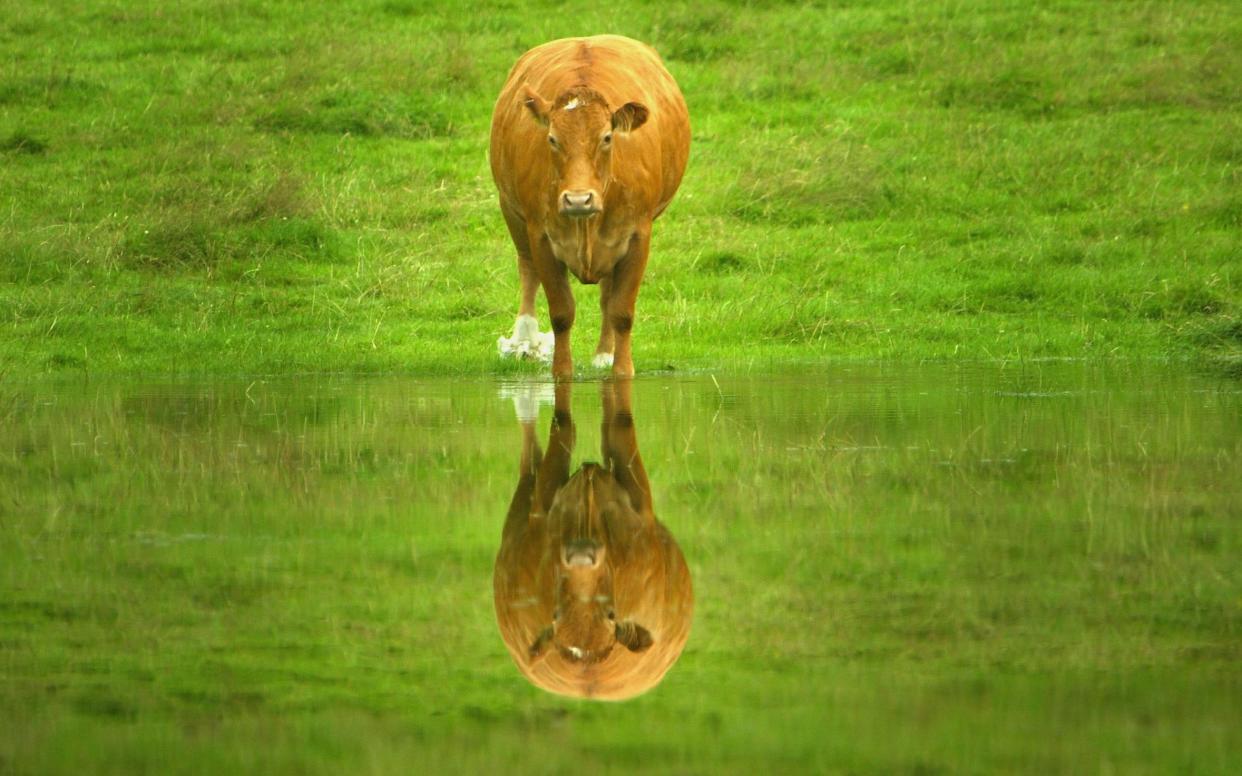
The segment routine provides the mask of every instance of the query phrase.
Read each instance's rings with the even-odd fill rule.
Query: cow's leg
[[[516,250],[521,292],[518,315],[535,316],[535,298],[537,287],[537,280],[532,263],[529,237],[525,221],[502,204],[501,210]]]
[[[534,318],[536,314],[535,301],[538,288],[538,282],[531,257],[528,253],[518,253],[518,266],[521,289],[518,316],[528,316]]]
[[[522,423],[522,448],[520,462],[518,483],[510,503],[503,531],[504,541],[508,542],[521,533],[529,521],[536,516],[534,498],[538,475],[542,461],[542,453],[537,442],[534,422]]]
[[[545,454],[540,462],[535,484],[536,502],[532,507],[542,515],[546,515],[550,510],[556,494],[568,480],[570,463],[576,440],[576,428],[572,415],[572,384],[568,382],[559,382],[555,389],[554,413]]]
[[[607,368],[613,364],[614,337],[608,314],[608,307],[612,286],[611,276],[604,276],[599,283],[600,295],[601,327],[599,341],[592,362],[596,368]]]
[[[618,377],[631,377],[634,373],[631,351],[631,332],[633,324],[636,299],[648,259],[650,243],[650,223],[640,226],[632,238],[626,255],[616,266],[613,273],[613,280],[607,313],[607,319],[613,331],[614,343],[613,376]]]
[[[649,521],[654,519],[651,503],[650,485],[639,450],[632,410],[631,380],[613,380],[600,385],[603,402],[603,417],[601,425],[602,455],[608,470],[612,472],[616,480],[626,491],[635,510]]]
[[[535,423],[537,419],[538,403],[534,403],[535,414],[523,412],[522,402],[515,396],[515,406],[518,410],[518,417],[522,433],[522,445],[520,454],[518,483],[510,503],[503,531],[503,542],[507,544],[513,541],[526,530],[527,523],[537,517],[534,499],[538,475],[542,465],[543,455],[536,437]]]
[[[547,299],[554,337],[554,349],[552,363],[552,374],[558,379],[569,379],[572,375],[572,358],[570,344],[570,336],[575,317],[575,303],[569,283],[566,266],[555,258],[546,236],[530,233],[534,267]]]
[[[519,309],[511,338],[501,337],[498,341],[498,347],[502,355],[547,359],[550,349],[548,341],[550,335],[539,332],[535,304],[538,287],[538,280],[532,259],[529,235],[524,221],[502,205],[501,210],[515,246],[520,284]]]
[[[520,476],[532,475],[537,471],[542,455],[536,438],[535,425],[533,421],[521,422],[523,444],[520,457],[519,472]]]

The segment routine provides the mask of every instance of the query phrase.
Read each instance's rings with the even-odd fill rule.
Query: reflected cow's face
[[[570,465],[577,434],[571,410],[571,382],[557,384],[555,412],[545,453],[538,447],[532,423],[524,421],[519,480],[508,511],[493,576],[494,603],[501,637],[520,671],[537,687],[571,697],[618,700],[636,696],[656,685],[682,653],[689,634],[694,599],[688,566],[674,538],[655,516],[650,501],[651,489],[638,447],[628,381],[600,383],[604,420],[601,426],[603,464],[585,463],[571,475]]]
[[[634,512],[628,496],[609,473],[596,464],[587,463],[556,494],[549,514],[548,551],[544,558],[552,565],[555,607],[552,620],[530,646],[529,657],[535,661],[554,648],[566,659],[574,662],[591,663],[604,660],[618,643],[635,653],[651,647],[653,637],[640,624],[618,617],[613,594],[614,565],[609,555],[609,525],[617,523],[622,511]]]
[[[524,103],[534,119],[547,130],[546,139],[556,180],[550,194],[555,198],[553,211],[565,217],[584,218],[601,213],[604,206],[604,197],[612,177],[612,160],[614,141],[620,135],[638,129],[646,122],[648,115],[646,107],[634,101],[612,110],[598,93],[585,88],[566,91],[551,105],[527,86]]]

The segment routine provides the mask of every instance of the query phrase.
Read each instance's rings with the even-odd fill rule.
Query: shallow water
[[[557,390],[539,381],[307,378],[200,383],[124,382],[9,386],[0,398],[0,564],[0,770],[165,769],[401,770],[413,761],[456,769],[568,770],[639,767],[660,772],[1015,770],[1226,771],[1239,754],[1242,638],[1242,386],[1165,366],[1047,363],[1018,366],[844,366],[813,375],[644,377],[627,386],[585,381]],[[581,567],[605,546],[611,586],[589,588],[594,612],[553,591],[575,568],[560,554],[590,509],[611,515]],[[513,541],[501,552],[505,521],[556,526]],[[651,637],[617,641],[605,609]],[[574,695],[636,698],[616,704],[567,699],[535,685]],[[598,461],[589,500],[576,472]],[[634,539],[660,524],[658,542]]]

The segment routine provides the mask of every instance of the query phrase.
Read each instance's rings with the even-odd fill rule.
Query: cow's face
[[[652,645],[651,633],[636,623],[618,618],[613,599],[613,566],[608,553],[608,511],[629,508],[628,498],[610,474],[595,464],[584,464],[581,470],[557,493],[548,516],[549,523],[550,561],[554,564],[555,608],[552,622],[542,630],[530,648],[530,657],[537,660],[548,648],[556,648],[568,661],[589,663],[603,660],[618,643],[634,652],[645,650]]]
[[[603,212],[604,196],[612,177],[612,156],[614,140],[617,136],[636,130],[646,122],[649,110],[638,102],[629,102],[613,111],[598,93],[585,88],[568,90],[551,105],[527,86],[523,103],[535,120],[546,129],[546,142],[555,174],[550,193],[554,198],[554,208],[562,217],[585,218]]]

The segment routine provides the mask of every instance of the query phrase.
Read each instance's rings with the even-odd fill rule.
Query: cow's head
[[[605,659],[617,644],[633,652],[642,652],[653,644],[651,632],[635,622],[618,617],[613,596],[613,563],[608,551],[609,511],[631,509],[628,496],[608,472],[597,465],[588,463],[558,491],[548,516],[551,561],[555,564],[555,607],[552,622],[542,629],[529,648],[530,660],[538,660],[550,649],[556,649],[567,660],[577,663],[594,663]]]
[[[527,85],[522,102],[535,120],[547,130],[546,140],[555,173],[555,181],[552,191],[555,210],[563,216],[579,218],[591,216],[602,212],[604,195],[612,178],[612,156],[614,137],[639,129],[648,119],[648,109],[639,102],[629,102],[615,109],[611,108],[600,94],[588,88],[578,87],[564,92],[551,104]]]

